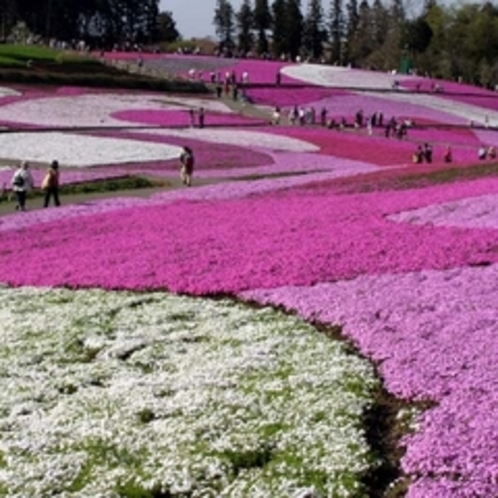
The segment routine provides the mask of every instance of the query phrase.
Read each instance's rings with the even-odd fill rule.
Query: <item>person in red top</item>
[[[48,207],[50,202],[50,198],[53,197],[55,206],[60,206],[59,193],[59,166],[58,161],[54,160],[48,170],[42,183],[42,188],[45,192],[44,201],[44,208]]]

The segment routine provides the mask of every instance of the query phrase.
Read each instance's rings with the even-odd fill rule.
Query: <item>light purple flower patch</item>
[[[399,222],[419,224],[432,224],[436,226],[447,226],[467,228],[485,228],[498,229],[498,194],[490,194],[477,197],[467,198],[445,203],[429,206],[422,208],[397,214],[388,218],[394,221]]]
[[[423,271],[401,275],[363,276],[348,282],[301,287],[294,286],[244,292],[241,297],[262,303],[283,306],[309,320],[343,326],[343,333],[355,342],[361,352],[375,361],[389,391],[404,399],[430,401],[435,405],[421,416],[416,434],[405,439],[407,451],[402,461],[403,470],[415,480],[408,493],[409,498],[498,496],[498,427],[496,423],[498,404],[496,383],[498,378],[498,345],[496,338],[498,331],[498,265],[479,268],[457,268],[446,271]],[[407,255],[415,249],[407,247]]]

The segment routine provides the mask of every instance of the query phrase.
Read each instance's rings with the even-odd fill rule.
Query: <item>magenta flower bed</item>
[[[136,62],[139,56],[143,59],[146,65],[154,66],[163,68],[178,76],[187,77],[190,69],[194,69],[198,72],[201,71],[203,80],[208,82],[211,71],[215,72],[219,71],[223,79],[226,72],[230,72],[234,71],[239,82],[243,72],[248,72],[249,83],[275,83],[277,71],[290,64],[278,61],[270,61],[258,59],[235,59],[203,55],[156,54],[125,52],[105,52],[104,58],[110,60]],[[281,82],[284,84],[297,81],[282,74]]]
[[[167,288],[174,291],[199,294],[240,291],[253,288],[273,287],[291,284],[310,285],[319,282],[354,278],[362,274],[396,273],[426,269],[443,269],[498,260],[498,253],[492,249],[498,242],[498,234],[493,231],[410,225],[390,222],[384,217],[397,212],[479,193],[488,193],[498,186],[495,180],[425,190],[423,197],[419,190],[365,195],[336,196],[326,189],[308,194],[288,192],[244,200],[222,201],[215,204],[198,202],[139,208],[87,218],[75,227],[74,223],[61,220],[54,224],[19,232],[14,239],[3,232],[0,237],[2,256],[0,263],[1,280],[13,285],[40,285],[97,286],[107,288]],[[61,237],[66,240],[65,250],[72,258],[56,258]],[[51,261],[51,272],[44,272],[46,261]],[[127,235],[130,226],[134,227],[134,238]],[[175,233],[175,238],[164,237],[165,233]],[[188,247],[188,257],[179,256]],[[278,201],[279,211],[273,208]]]
[[[234,169],[266,166],[274,163],[272,156],[267,152],[255,150],[251,148],[229,144],[204,142],[200,140],[175,136],[163,136],[154,134],[126,132],[110,132],[106,131],[98,134],[100,136],[127,138],[158,143],[167,143],[181,147],[185,145],[189,146],[193,149],[196,159],[196,175],[201,174],[206,171],[217,170],[223,170],[227,173]],[[160,162],[136,164],[109,167],[113,169],[120,168],[129,171],[156,170],[158,174],[164,171],[178,171],[179,165],[177,160],[169,160]]]
[[[427,128],[421,129],[409,129],[407,139],[401,140],[392,137],[386,138],[383,128],[374,128],[372,136],[368,136],[365,129],[354,131],[350,129],[344,132],[321,128],[295,127],[277,127],[273,129],[273,133],[280,133],[302,139],[319,146],[322,154],[364,161],[383,167],[410,165],[418,170],[420,166],[412,164],[412,155],[418,144],[427,142],[432,145],[434,166],[442,164],[445,150],[449,144],[453,150],[453,164],[468,164],[476,161],[478,147],[482,143],[476,135],[474,131],[466,128],[440,129]],[[489,141],[484,143],[492,144],[497,142]]]
[[[323,154],[363,161],[367,161],[373,164],[381,166],[395,166],[411,162],[411,157],[414,147],[413,143],[392,138],[386,139],[383,135],[383,130],[375,129],[375,136],[368,137],[365,130],[355,132],[350,130],[341,132],[324,128],[315,128],[295,126],[293,127],[275,127],[272,132],[303,139],[320,147],[320,152]]]
[[[443,86],[444,92],[435,94],[439,97],[480,107],[483,107],[483,113],[486,110],[498,110],[498,94],[490,90],[468,84],[463,84],[441,80],[420,78],[422,79],[406,80],[401,82],[401,86],[412,91],[416,89],[417,84],[420,84],[420,91],[432,93],[432,84]]]
[[[420,85],[420,92],[427,92],[431,93],[433,89],[433,85],[437,85],[442,86],[444,91],[441,93],[437,93],[438,97],[447,93],[452,94],[451,98],[460,95],[489,95],[493,93],[491,91],[473,85],[437,79],[420,77],[415,77],[412,79],[405,79],[400,82],[400,86],[412,90],[416,90],[417,85]]]
[[[159,110],[146,110],[142,111],[134,110],[118,112],[111,115],[113,117],[124,121],[150,125],[155,126],[166,126],[185,127],[190,125],[190,118],[188,110],[171,111]],[[244,116],[237,114],[208,111],[205,114],[205,126],[232,126],[263,125],[267,123],[259,119]],[[197,115],[195,121],[197,124]]]
[[[310,105],[315,104],[317,110],[321,109],[320,102],[316,105],[316,101],[320,101],[323,99],[328,99],[332,97],[341,98],[348,93],[342,90],[332,88],[328,89],[319,87],[308,86],[303,88],[281,87],[257,87],[248,89],[247,94],[254,103],[259,105],[278,106],[289,109],[295,105]]]

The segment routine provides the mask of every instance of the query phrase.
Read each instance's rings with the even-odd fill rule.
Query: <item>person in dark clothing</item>
[[[187,186],[191,186],[192,182],[192,178],[194,169],[194,155],[192,150],[189,146],[184,146],[182,152],[180,156],[181,172],[181,179],[183,184]]]
[[[204,128],[205,118],[205,112],[203,107],[200,107],[198,113],[198,118],[199,128]]]
[[[426,162],[428,163],[432,163],[432,148],[429,143],[425,143],[424,146],[424,157]]]

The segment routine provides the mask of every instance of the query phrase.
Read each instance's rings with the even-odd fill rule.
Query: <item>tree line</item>
[[[300,59],[381,70],[407,70],[412,68],[421,74],[473,83],[487,87],[498,85],[498,8],[490,1],[448,7],[435,0],[425,0],[417,15],[412,14],[409,7],[414,0],[327,0],[327,8],[323,7],[322,0],[310,0],[303,6],[301,0],[244,0],[236,11],[229,0],[216,0],[213,20],[220,49],[224,54],[249,55],[291,59]],[[19,22],[24,23],[29,31],[45,41],[54,39],[69,42],[82,39],[90,47],[111,48],[117,45],[135,47],[175,41],[181,39],[171,12],[160,12],[158,0],[0,0],[1,39],[5,40]]]
[[[321,0],[309,0],[304,11],[300,0],[244,0],[236,11],[229,0],[217,0],[213,20],[221,52],[229,55],[234,53],[240,56],[255,56],[316,61],[380,70],[415,70],[420,74],[467,82],[488,87],[498,85],[498,9],[490,1],[449,7],[441,4],[436,0],[425,0],[419,15],[410,15],[407,0],[331,0],[327,10],[323,8]]]
[[[52,39],[68,42],[75,40],[83,40],[90,46],[109,48],[117,44],[121,46],[126,44],[137,45],[151,44],[161,41],[176,41],[180,36],[171,12],[159,12],[159,0],[0,0],[1,29],[2,39],[6,40],[14,27],[19,23],[23,23],[31,33],[46,41]]]

